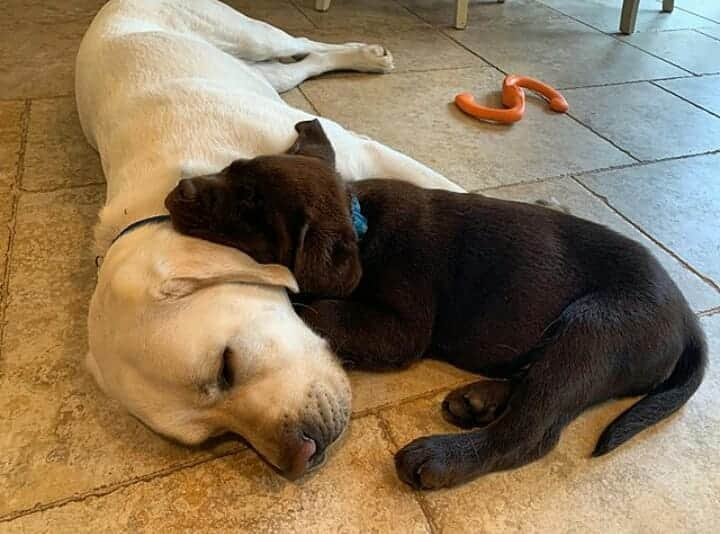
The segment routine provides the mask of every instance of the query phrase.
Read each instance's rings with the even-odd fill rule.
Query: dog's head
[[[335,169],[334,151],[319,122],[315,120],[297,123],[298,139],[285,154],[236,161],[217,174],[183,179],[166,198],[166,205],[176,229],[182,233],[237,248],[247,253],[261,263],[279,263],[292,269],[302,292],[325,297],[342,297],[352,292],[360,281],[361,271],[357,237],[352,222],[350,210],[350,197]]]
[[[325,341],[312,332],[295,314],[284,289],[298,290],[292,272],[280,265],[262,265],[238,250],[179,234],[166,223],[139,228],[119,239],[105,255],[89,310],[89,350],[86,363],[101,388],[152,429],[186,444],[197,444],[211,436],[231,432],[239,434],[291,479],[322,463],[327,447],[335,442],[348,423],[351,397],[347,377]]]

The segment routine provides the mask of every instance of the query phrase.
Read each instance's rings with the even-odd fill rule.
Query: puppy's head
[[[356,235],[352,224],[349,195],[335,169],[334,151],[319,122],[315,120],[297,123],[298,139],[285,154],[235,161],[220,173],[181,180],[167,197],[165,203],[176,229],[186,234],[237,248],[263,263],[279,263],[293,270],[301,291],[319,296],[334,297],[346,296],[356,288],[362,274]]]

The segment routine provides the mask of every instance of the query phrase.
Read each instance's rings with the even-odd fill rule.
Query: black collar
[[[170,220],[170,215],[166,214],[162,215],[157,215],[139,220],[134,222],[125,228],[112,240],[111,245],[118,241],[122,237],[132,231],[143,226],[150,224],[155,224],[168,221]]]

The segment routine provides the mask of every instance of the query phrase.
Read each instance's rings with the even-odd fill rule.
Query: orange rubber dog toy
[[[455,98],[455,104],[465,113],[479,119],[505,123],[514,123],[521,119],[525,110],[525,95],[522,88],[526,88],[538,93],[547,99],[552,110],[561,113],[568,111],[569,106],[565,98],[555,89],[535,79],[525,76],[509,75],[503,80],[502,95],[502,102],[506,109],[491,108],[479,105],[471,93],[460,93]]]

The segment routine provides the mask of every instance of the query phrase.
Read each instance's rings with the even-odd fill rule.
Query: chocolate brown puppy
[[[683,296],[661,266],[643,246],[607,228],[561,212],[529,204],[421,188],[394,180],[372,179],[344,185],[335,172],[333,150],[317,120],[297,124],[299,138],[287,154],[237,161],[217,175],[183,180],[165,201],[178,231],[237,247],[263,261],[280,262],[294,271],[301,289],[315,297],[298,311],[309,325],[326,338],[348,367],[375,370],[397,369],[429,355],[494,379],[470,384],[450,393],[442,405],[445,418],[463,428],[478,427],[469,432],[419,438],[399,451],[395,459],[399,477],[417,489],[452,486],[486,473],[517,467],[542,457],[555,446],[564,427],[588,407],[616,397],[644,396],[611,423],[600,437],[593,455],[602,455],[679,409],[701,384],[707,357],[703,333]]]

